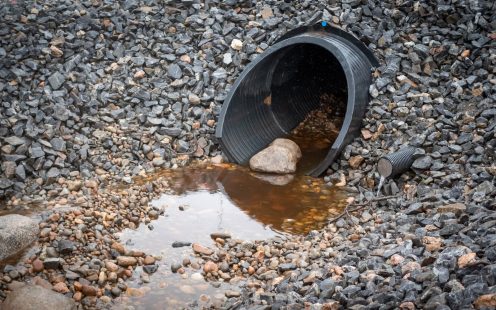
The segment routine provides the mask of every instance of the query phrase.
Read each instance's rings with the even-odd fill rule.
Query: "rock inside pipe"
[[[394,153],[389,154],[379,159],[377,167],[379,173],[382,177],[387,178],[394,177],[407,171],[412,165],[415,159],[414,155],[416,151],[416,147],[412,147],[408,146]]]

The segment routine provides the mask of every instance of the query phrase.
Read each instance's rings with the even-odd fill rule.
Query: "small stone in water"
[[[143,265],[143,269],[146,273],[150,274],[155,273],[158,269],[158,265],[145,265],[144,267]]]
[[[197,243],[193,243],[192,247],[194,252],[199,254],[208,255],[212,255],[214,251],[211,249],[201,245]]]
[[[137,264],[137,260],[135,257],[125,256],[121,256],[117,257],[117,264],[123,267],[133,266]]]
[[[191,276],[191,279],[196,281],[200,281],[204,279],[204,278],[200,273],[196,272],[197,273],[193,273]]]
[[[231,290],[227,290],[225,293],[225,295],[227,298],[238,297],[241,295],[240,292]]]
[[[155,258],[152,256],[146,256],[143,263],[146,265],[153,265],[155,262]]]
[[[116,297],[120,296],[121,292],[121,290],[119,288],[115,287],[114,286],[111,290],[112,295]]]
[[[219,238],[223,239],[227,239],[231,238],[231,235],[229,233],[215,232],[216,233],[211,233],[210,236],[211,238],[215,240],[215,239]]]
[[[137,297],[139,298],[144,296],[145,295],[145,291],[143,289],[135,288],[127,288],[126,293],[128,296],[133,297]]]
[[[218,265],[211,261],[209,261],[204,265],[203,269],[205,273],[210,273],[219,271],[218,270]]]
[[[171,266],[171,270],[173,273],[177,273],[180,268],[182,268],[182,265],[178,263],[172,263]]]
[[[172,247],[175,248],[183,247],[188,246],[192,245],[191,244],[191,242],[186,242],[176,241],[172,243]]]

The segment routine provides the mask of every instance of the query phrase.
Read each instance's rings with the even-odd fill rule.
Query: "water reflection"
[[[322,180],[304,176],[272,176],[255,174],[242,167],[227,164],[216,166],[191,167],[175,170],[164,170],[145,178],[135,179],[136,183],[143,184],[159,180],[167,180],[168,186],[163,195],[150,203],[155,207],[164,208],[164,215],[147,225],[141,225],[135,230],[126,229],[119,236],[128,249],[135,249],[163,257],[158,272],[150,276],[148,283],[142,283],[139,269],[128,283],[130,287],[146,291],[140,296],[125,296],[118,299],[114,309],[176,309],[187,306],[192,300],[206,308],[221,304],[224,299],[224,291],[238,288],[240,279],[233,279],[226,283],[208,283],[203,280],[199,271],[188,267],[183,275],[172,273],[170,266],[174,263],[181,263],[184,258],[190,258],[192,252],[190,246],[176,248],[171,245],[175,242],[199,243],[205,246],[214,247],[214,242],[210,237],[210,233],[217,232],[229,233],[234,239],[251,240],[260,240],[279,236],[284,238],[284,234],[302,234],[325,225],[327,218],[341,212],[346,196],[342,193],[326,186]]]
[[[320,229],[325,223],[327,218],[339,214],[342,209],[346,195],[341,192],[327,186],[322,180],[300,175],[294,176],[282,176],[264,175],[253,173],[246,168],[227,164],[225,165],[201,167],[192,167],[174,170],[164,170],[152,176],[138,180],[139,183],[149,182],[158,178],[165,178],[169,184],[169,189],[167,193],[179,196],[203,190],[212,193],[220,193],[234,205],[252,218],[261,223],[269,226],[276,231],[297,234],[303,234],[313,229]]]

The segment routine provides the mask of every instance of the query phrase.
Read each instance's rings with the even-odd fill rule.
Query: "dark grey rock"
[[[32,145],[29,151],[31,157],[33,158],[37,158],[45,156],[45,153],[40,145]]]
[[[12,137],[8,137],[4,138],[4,141],[9,144],[14,146],[18,146],[26,143],[26,140],[23,138],[15,136],[10,136]]]
[[[167,73],[171,78],[175,79],[179,79],[182,77],[183,73],[181,69],[177,64],[174,63],[168,66]]]
[[[62,263],[61,259],[59,258],[46,258],[43,262],[45,269],[57,269],[61,267]]]
[[[158,265],[154,265],[156,264],[152,265],[147,265],[143,266],[143,270],[147,273],[150,274],[155,273],[158,269]]]
[[[176,241],[172,243],[172,247],[175,248],[183,247],[187,247],[191,246],[191,242],[186,242]]]
[[[19,179],[24,181],[26,178],[26,173],[23,165],[18,165],[15,170],[15,174]]]
[[[73,242],[69,240],[63,239],[58,242],[58,252],[63,255],[66,255],[72,253],[75,249],[75,247],[74,242]]]
[[[48,78],[48,81],[53,90],[57,90],[58,89],[63,85],[65,81],[65,77],[58,71],[54,73]]]
[[[412,165],[412,168],[426,170],[424,169],[428,169],[432,164],[432,158],[429,156],[423,156],[423,157],[416,159]]]
[[[171,270],[173,273],[177,273],[177,272],[181,267],[182,269],[182,265],[179,263],[172,263],[171,266]]]
[[[184,153],[188,152],[190,147],[189,143],[183,140],[179,140],[177,144],[176,151],[179,153]]]
[[[283,272],[285,271],[292,270],[296,269],[296,265],[292,263],[283,263],[285,264],[280,264],[278,268],[279,268],[279,271]]]
[[[6,189],[14,185],[14,182],[8,179],[2,178],[0,178],[0,189]]]
[[[47,178],[51,179],[56,178],[60,176],[60,170],[58,168],[54,167],[53,167],[49,169],[47,173]]]
[[[55,151],[59,151],[62,152],[66,151],[66,144],[64,140],[60,138],[54,137],[56,138],[54,138],[50,140],[50,145],[51,143],[52,147]]]

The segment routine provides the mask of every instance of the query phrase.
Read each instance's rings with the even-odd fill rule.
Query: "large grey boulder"
[[[288,139],[277,139],[265,149],[256,154],[249,160],[250,167],[253,171],[270,173],[283,174],[294,173],[296,170],[297,164],[302,155],[299,146],[294,142]]]
[[[2,304],[0,304],[0,310],[7,310],[11,309],[22,310],[72,310],[76,309],[76,304],[72,299],[48,289],[35,285],[26,285],[21,288],[17,289],[10,293]]]
[[[288,149],[291,153],[295,154],[299,161],[300,158],[301,160],[302,154],[300,148],[295,142],[289,139],[281,138],[277,138],[270,144],[273,145],[284,147]]]
[[[1,261],[20,252],[36,240],[39,232],[38,222],[35,220],[25,216],[14,214],[9,214],[11,215],[0,216],[0,261]]]

